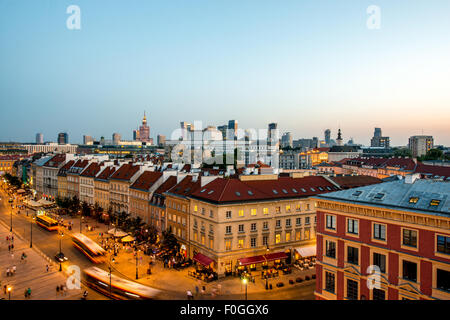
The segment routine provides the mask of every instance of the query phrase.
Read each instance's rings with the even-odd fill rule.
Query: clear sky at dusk
[[[450,0],[420,0],[338,0],[281,1],[251,0],[159,0],[104,1],[98,0],[0,0],[0,141],[34,141],[36,132],[43,132],[45,140],[56,140],[58,132],[67,131],[72,143],[81,142],[83,134],[110,139],[113,132],[121,133],[124,139],[130,139],[146,110],[153,138],[159,133],[168,135],[179,126],[180,121],[202,121],[204,125],[221,125],[234,118],[242,128],[266,128],[269,122],[277,122],[281,131],[291,131],[296,138],[317,136],[322,139],[324,129],[331,128],[333,140],[340,125],[345,142],[352,136],[356,143],[369,144],[375,126],[381,127],[384,135],[390,136],[392,145],[406,145],[409,136],[423,133],[435,136],[435,144],[450,144]],[[81,30],[66,29],[66,8],[73,4],[81,8]],[[367,16],[366,9],[371,4],[381,8],[381,30],[369,30],[366,25]]]

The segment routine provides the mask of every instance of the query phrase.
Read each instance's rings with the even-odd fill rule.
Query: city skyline
[[[169,137],[180,121],[200,120],[206,125],[225,125],[229,119],[237,119],[241,128],[266,128],[268,122],[277,122],[281,133],[288,130],[296,138],[317,136],[323,140],[324,129],[332,129],[331,139],[336,139],[337,128],[341,128],[345,142],[352,138],[358,143],[369,145],[374,127],[381,127],[393,146],[407,144],[408,137],[420,134],[433,135],[436,144],[450,145],[450,121],[448,79],[449,33],[450,23],[447,18],[450,6],[447,1],[432,1],[425,3],[418,1],[376,1],[381,10],[381,30],[369,30],[366,23],[369,16],[366,11],[371,2],[333,1],[308,2],[286,1],[283,6],[269,1],[210,3],[198,0],[192,8],[180,1],[165,3],[137,1],[132,4],[77,2],[81,10],[81,30],[68,30],[66,25],[68,1],[23,4],[13,1],[4,3],[1,12],[1,53],[0,102],[5,117],[17,120],[4,123],[0,129],[0,141],[34,141],[36,132],[42,132],[45,140],[56,140],[57,132],[68,132],[72,142],[80,143],[84,134],[99,138],[117,132],[126,140],[132,140],[132,130],[138,127],[143,110],[147,111],[153,139],[160,133]]]

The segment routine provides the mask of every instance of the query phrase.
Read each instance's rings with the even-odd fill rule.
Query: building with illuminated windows
[[[427,179],[418,179],[421,175],[415,174],[400,180],[324,194],[317,196],[317,240],[316,289],[315,294],[317,299],[360,300],[387,300],[450,299],[450,182]],[[369,286],[367,280],[377,279],[373,286]]]
[[[434,141],[432,136],[410,136],[408,146],[411,152],[413,158],[414,157],[419,157],[424,155],[430,150],[433,148]]]
[[[315,245],[316,226],[315,221],[315,201],[310,197],[323,193],[339,190],[336,185],[323,177],[316,176],[296,178],[294,174],[288,177],[279,177],[275,175],[242,175],[238,178],[216,178],[208,183],[204,184],[190,195],[190,257],[197,261],[211,262],[219,276],[230,274],[238,269],[247,267],[251,269],[261,268],[261,264],[277,260],[290,259],[294,256],[297,248]],[[170,200],[166,200],[167,208],[171,206]]]

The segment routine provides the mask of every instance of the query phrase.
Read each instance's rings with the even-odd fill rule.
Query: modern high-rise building
[[[371,140],[371,147],[388,148],[389,148],[390,144],[390,138],[388,137],[383,137],[382,134],[381,128],[375,128],[373,137]]]
[[[165,135],[158,135],[157,138],[157,142],[158,146],[164,146],[166,141],[166,139]]]
[[[289,147],[293,147],[293,141],[292,136],[290,132],[287,132],[283,134],[281,140],[281,147],[284,148]]]
[[[330,129],[326,129],[324,132],[325,142],[328,146],[330,145],[331,141],[331,133]]]
[[[43,138],[43,134],[41,133],[37,133],[36,136],[36,144],[43,144],[44,142]]]
[[[66,133],[59,133],[58,136],[58,144],[68,144],[69,142],[68,134]]]
[[[229,120],[228,125],[228,127],[230,138],[232,138],[236,137],[238,127],[238,123],[237,120]]]
[[[277,137],[274,137],[271,135],[275,133],[273,132],[277,130],[277,123],[269,123],[268,128],[268,140],[272,140],[270,139],[275,138]]]
[[[133,139],[134,141],[138,141],[139,139],[139,131],[137,130],[133,130]]]
[[[93,144],[94,139],[93,138],[93,137],[88,135],[84,135],[83,138],[83,144],[85,145],[89,145]]]
[[[121,135],[118,133],[113,133],[112,137],[113,143],[114,145],[118,145],[120,143],[121,139]]]
[[[183,121],[181,122],[180,123],[180,127],[182,131],[182,138],[184,139],[188,139],[188,137],[192,137],[191,133],[194,131],[194,125],[190,123]]]
[[[410,150],[413,157],[419,157],[425,155],[429,150],[433,148],[434,142],[434,140],[432,136],[426,136],[420,135],[418,136],[412,136],[409,138],[409,142],[408,146]]]

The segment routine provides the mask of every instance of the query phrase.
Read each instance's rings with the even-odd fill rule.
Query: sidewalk
[[[245,286],[238,277],[227,277],[208,283],[193,278],[188,275],[188,271],[193,271],[195,267],[190,267],[182,270],[168,269],[163,267],[163,262],[158,260],[151,266],[152,275],[148,275],[147,270],[151,257],[139,252],[138,257],[138,278],[137,282],[162,290],[162,298],[167,299],[186,299],[186,291],[191,290],[197,300],[217,298],[218,299],[226,299],[230,296],[242,296],[245,292]],[[292,273],[287,275],[281,275],[277,278],[269,279],[268,284],[272,284],[273,290],[265,290],[266,280],[261,278],[260,271],[254,272],[255,278],[255,283],[248,283],[247,291],[249,295],[254,294],[261,296],[269,292],[272,294],[289,289],[302,287],[312,282],[308,281],[300,283],[295,282],[296,277],[300,277],[311,276],[315,273],[315,269],[301,271],[292,266]],[[127,253],[125,249],[120,249],[117,256],[114,258],[113,271],[117,276],[131,280],[136,282],[136,259],[131,248]],[[98,226],[94,231],[88,231],[84,223],[83,228],[83,233],[95,241],[100,244],[101,240],[99,236],[100,233],[107,233],[108,229],[107,225],[95,221],[94,219],[88,218],[86,224],[90,226]],[[64,217],[64,222],[73,221],[74,225],[72,232],[79,232],[79,219]],[[221,286],[219,294],[215,297],[211,296],[212,289],[217,289],[219,284]],[[276,287],[277,282],[284,282],[284,287],[280,288]],[[206,290],[204,295],[201,294],[202,285]],[[196,285],[199,289],[199,294],[196,296]],[[294,284],[289,284],[289,280],[293,280]]]
[[[24,241],[18,236],[14,234],[14,249],[8,253],[8,247],[9,241],[6,241],[6,237],[10,234],[9,229],[0,223],[0,255],[1,287],[0,298],[9,299],[9,295],[4,293],[4,286],[8,285],[12,287],[11,296],[11,300],[25,300],[24,291],[29,288],[31,289],[31,295],[30,300],[71,300],[80,298],[82,292],[78,289],[67,290],[65,295],[57,294],[56,287],[62,285],[66,285],[66,276],[57,270],[56,265],[47,260],[33,248],[30,248],[28,242]],[[7,268],[11,268],[16,265],[16,270],[15,275],[7,277],[6,272]],[[20,260],[23,252],[27,256],[24,261]],[[50,265],[47,273],[46,265]]]

